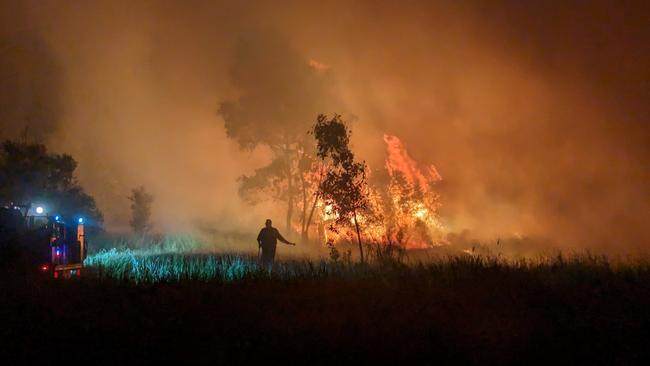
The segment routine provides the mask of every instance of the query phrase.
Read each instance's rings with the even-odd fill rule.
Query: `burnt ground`
[[[397,272],[378,278],[352,279],[305,279],[292,281],[248,280],[231,283],[194,281],[145,285],[112,281],[89,276],[76,280],[61,281],[32,275],[4,273],[0,280],[0,356],[16,365],[30,360],[42,363],[145,363],[180,361],[187,364],[246,363],[263,360],[307,364],[393,363],[438,364],[644,364],[650,354],[650,284],[647,273],[573,273],[559,267],[557,274],[480,269],[450,275],[406,272]]]

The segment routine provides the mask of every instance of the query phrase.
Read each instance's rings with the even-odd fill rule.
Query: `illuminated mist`
[[[619,254],[650,249],[650,61],[648,3],[593,1],[588,8],[557,2],[397,2],[383,1],[279,2],[137,1],[3,1],[0,34],[0,113],[3,138],[29,138],[45,142],[54,150],[71,153],[79,162],[79,179],[104,212],[107,230],[128,231],[128,195],[131,188],[143,185],[156,196],[152,219],[157,232],[188,232],[202,222],[225,231],[256,232],[268,216],[281,221],[285,214],[283,205],[261,204],[252,209],[237,196],[237,178],[270,161],[266,149],[243,150],[227,136],[219,109],[220,103],[254,93],[259,105],[286,111],[288,124],[303,120],[305,133],[318,113],[341,113],[352,121],[354,149],[372,166],[382,166],[386,157],[385,134],[399,137],[413,159],[426,167],[433,164],[443,179],[437,186],[441,200],[440,219],[450,233],[468,231],[481,240],[514,237],[539,238],[564,248],[585,248]],[[307,98],[305,105],[285,105],[288,92]],[[267,115],[267,109],[252,112]]]

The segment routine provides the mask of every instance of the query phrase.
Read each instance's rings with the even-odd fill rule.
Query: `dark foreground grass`
[[[89,260],[92,271],[79,280],[59,281],[16,273],[4,273],[2,281],[0,356],[24,361],[30,359],[50,363],[145,363],[180,361],[191,364],[246,363],[257,361],[309,364],[371,363],[460,364],[640,364],[647,362],[650,337],[650,267],[644,263],[612,265],[602,258],[588,256],[520,261],[475,257],[452,257],[421,264],[404,265],[390,260],[367,265],[321,262],[284,262],[269,271],[240,256],[166,255],[141,256],[130,253],[115,253],[115,257]]]

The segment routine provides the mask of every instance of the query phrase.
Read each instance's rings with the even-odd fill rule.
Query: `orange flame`
[[[439,220],[438,211],[440,206],[439,197],[433,188],[436,183],[443,179],[434,165],[430,165],[422,167],[410,156],[400,139],[396,136],[384,134],[384,140],[387,146],[386,168],[391,178],[388,189],[390,208],[385,208],[384,212],[389,212],[391,216],[391,226],[387,228],[385,236],[392,242],[396,241],[407,248],[424,248],[443,243],[442,234],[443,227]]]
[[[358,218],[362,231],[362,238],[365,242],[398,244],[408,249],[425,248],[445,243],[442,234],[444,228],[438,218],[439,198],[433,186],[443,179],[434,165],[422,166],[410,156],[400,139],[396,136],[384,134],[384,138],[387,148],[385,167],[390,180],[369,186],[368,196],[371,216],[366,217],[366,213],[358,213]],[[330,225],[337,218],[322,200],[318,200],[316,207],[318,220],[314,223],[322,228]],[[355,241],[354,233],[348,228],[341,228],[336,232],[325,231],[321,237],[334,242]],[[309,185],[311,196],[315,195],[321,172],[313,170],[304,176]],[[375,173],[369,170],[367,173],[369,177]]]
[[[388,153],[388,157],[386,162],[386,166],[391,177],[395,171],[400,171],[411,185],[416,185],[416,182],[423,190],[434,182],[441,181],[442,177],[438,172],[434,165],[425,166],[424,174],[415,160],[411,158],[403,144],[399,138],[392,135],[384,134],[384,140],[387,146]]]

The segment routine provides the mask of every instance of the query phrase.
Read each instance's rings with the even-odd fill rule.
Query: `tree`
[[[348,225],[351,221],[355,226],[361,259],[364,263],[364,256],[360,233],[359,214],[368,209],[369,200],[366,173],[367,168],[365,162],[356,162],[353,154],[349,147],[349,140],[351,132],[339,115],[335,115],[329,119],[321,113],[311,131],[317,142],[317,156],[322,160],[329,160],[328,168],[319,186],[319,190],[325,202],[337,216],[336,221],[337,225]]]
[[[235,46],[235,61],[229,73],[231,81],[238,91],[237,99],[221,101],[218,112],[223,118],[227,136],[237,142],[242,149],[252,150],[259,146],[269,147],[271,154],[270,164],[256,170],[253,174],[240,177],[239,195],[252,205],[267,198],[286,203],[286,231],[291,232],[295,208],[302,208],[301,219],[303,240],[307,237],[306,216],[309,186],[304,178],[312,167],[314,143],[304,133],[309,127],[309,121],[321,110],[334,108],[338,99],[332,91],[332,81],[328,74],[311,66],[297,50],[291,47],[286,39],[275,34],[259,32],[241,36]]]
[[[74,175],[77,163],[70,155],[49,153],[44,145],[10,141],[5,141],[2,145],[0,152],[0,199],[5,204],[12,202],[29,207],[35,203],[41,203],[46,205],[50,213],[55,213],[61,217],[72,221],[81,216],[85,218],[96,226],[101,226],[103,218],[92,196],[88,195],[79,184]]]
[[[146,191],[144,185],[136,188],[132,189],[132,194],[128,198],[131,202],[132,219],[130,220],[130,224],[136,234],[145,235],[151,228],[150,218],[151,216],[151,207],[154,200],[154,196]]]

